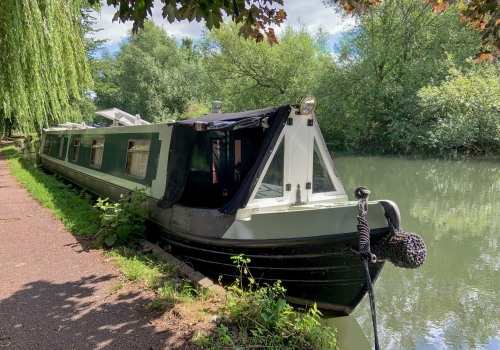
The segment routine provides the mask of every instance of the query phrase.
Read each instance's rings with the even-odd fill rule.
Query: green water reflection
[[[500,300],[497,296],[497,291],[500,287],[500,238],[499,232],[500,160],[473,160],[465,161],[423,160],[383,157],[341,157],[334,160],[349,197],[358,185],[367,186],[371,191],[371,199],[392,199],[399,205],[402,215],[402,225],[405,230],[418,233],[424,238],[428,252],[427,261],[421,268],[414,270],[399,269],[387,263],[375,287],[380,344],[382,349],[500,349]],[[369,306],[366,298],[354,314],[369,340],[373,340]]]

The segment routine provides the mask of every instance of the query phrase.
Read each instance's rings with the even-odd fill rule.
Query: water
[[[410,270],[396,268],[391,263],[386,264],[375,286],[380,346],[385,349],[500,349],[500,299],[497,295],[500,285],[500,236],[499,231],[500,159],[459,161],[441,160],[421,160],[385,157],[341,157],[334,160],[347,193],[353,198],[352,193],[357,186],[364,185],[371,190],[370,199],[392,199],[400,206],[403,228],[408,232],[416,232],[424,238],[427,248],[427,261],[420,269]],[[373,337],[369,303],[366,297],[353,315],[369,342],[373,345]]]

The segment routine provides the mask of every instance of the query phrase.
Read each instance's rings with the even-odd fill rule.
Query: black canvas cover
[[[167,182],[165,194],[157,205],[163,208],[168,208],[178,202],[183,193],[195,145],[196,133],[213,130],[231,130],[267,126],[268,128],[256,161],[242,183],[239,189],[232,199],[219,209],[221,212],[232,213],[246,204],[252,191],[255,186],[284,126],[291,110],[291,106],[283,106],[235,113],[213,114],[203,116],[199,118],[181,121],[174,123],[167,167]]]

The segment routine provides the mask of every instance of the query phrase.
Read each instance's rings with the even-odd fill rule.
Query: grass
[[[104,254],[104,256],[114,261],[122,273],[124,281],[137,284],[154,293],[155,295],[150,304],[151,308],[159,312],[166,310],[176,304],[189,302],[207,297],[207,292],[201,288],[197,288],[187,279],[183,279],[173,265],[160,259],[155,255],[148,254],[139,252],[133,248],[122,246],[108,250]]]
[[[99,212],[91,206],[91,198],[89,194],[63,182],[55,176],[47,174],[35,167],[27,161],[20,157],[19,152],[14,146],[10,145],[1,149],[6,160],[10,171],[23,187],[27,189],[31,196],[43,206],[51,211],[57,218],[61,220],[68,230],[73,233],[85,237],[92,237],[99,229],[100,223]]]

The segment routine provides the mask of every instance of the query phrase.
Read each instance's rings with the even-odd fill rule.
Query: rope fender
[[[380,260],[388,260],[397,267],[412,269],[418,268],[425,262],[427,253],[425,243],[421,237],[415,233],[411,232],[405,232],[394,227],[389,217],[386,216],[393,234],[392,236],[373,246],[372,250]]]

